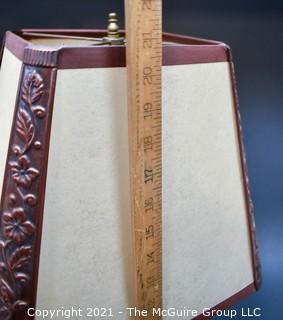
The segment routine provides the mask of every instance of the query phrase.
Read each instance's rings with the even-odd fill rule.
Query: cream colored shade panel
[[[59,48],[63,46],[90,46],[97,42],[94,37],[93,41],[89,40],[77,39],[68,38],[36,38],[34,39],[30,39],[29,42],[35,45],[40,46],[49,46],[54,49],[54,47],[57,48]]]
[[[0,79],[0,191],[2,194],[2,189],[4,176],[10,136],[17,93],[20,77],[22,62],[15,57],[9,50],[5,49],[3,53],[3,57],[1,66]]]
[[[131,304],[131,285],[132,266],[129,198],[126,71],[125,67],[92,69],[58,70],[50,147],[39,277],[37,307],[46,309],[80,307],[112,307],[115,312],[123,310]],[[206,307],[212,307],[253,283],[252,261],[238,142],[237,138],[229,63],[210,63],[204,64],[163,67],[163,256],[164,308],[189,306],[199,310]],[[125,313],[114,318],[123,320],[128,318]]]

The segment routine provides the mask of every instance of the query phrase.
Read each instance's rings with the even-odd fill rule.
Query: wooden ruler
[[[149,315],[146,319],[162,319],[158,316],[152,316],[152,308],[162,308],[162,170],[162,138],[161,134],[162,124],[162,115],[161,110],[162,102],[161,79],[162,57],[162,0],[126,0],[127,56],[128,80],[128,101],[130,166],[132,217],[135,263],[135,306],[140,310],[147,310]]]

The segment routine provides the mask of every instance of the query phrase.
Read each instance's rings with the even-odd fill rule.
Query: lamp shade
[[[133,269],[129,188],[127,97],[125,53],[125,45],[95,45],[90,39],[105,37],[104,31],[82,30],[23,30],[17,33],[7,32],[3,47],[0,77],[0,182],[1,189],[0,270],[1,277],[0,302],[1,319],[34,319],[33,308],[52,310],[78,308],[111,308],[116,319],[128,319],[126,308],[133,305]],[[233,67],[230,49],[223,43],[164,33],[162,78],[163,83],[162,140],[163,176],[163,307],[181,309],[187,306],[197,311],[200,319],[204,308],[217,309],[226,308],[257,289],[261,283],[252,207],[248,185]],[[146,278],[145,286],[155,285]],[[161,111],[152,109],[153,115]]]

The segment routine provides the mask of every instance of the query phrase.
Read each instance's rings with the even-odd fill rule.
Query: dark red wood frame
[[[24,320],[33,318],[27,316],[27,309],[35,306],[36,302],[37,282],[39,263],[46,179],[53,104],[57,69],[117,67],[125,67],[125,46],[104,46],[64,47],[56,49],[39,47],[30,43],[28,36],[22,36],[25,32],[59,34],[95,37],[101,37],[107,34],[105,30],[34,30],[26,29],[15,33],[7,32],[5,36],[4,46],[23,62],[11,134],[0,207],[1,226],[0,231],[2,255],[0,253],[0,305],[1,319]],[[253,209],[249,188],[245,154],[244,149],[235,76],[230,47],[220,42],[212,41],[164,33],[164,41],[173,43],[163,46],[163,65],[169,65],[224,62],[230,62],[232,83],[235,103],[235,114],[236,118],[246,201],[251,241],[251,249],[253,254],[254,282],[246,288],[217,306],[213,309],[224,309],[259,288],[261,283],[260,265],[255,232]]]

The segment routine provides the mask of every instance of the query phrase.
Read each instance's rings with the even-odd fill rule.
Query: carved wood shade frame
[[[26,319],[27,315],[26,310],[35,305],[38,267],[43,213],[50,131],[56,74],[56,69],[23,65],[10,140],[1,201],[1,219],[0,264],[1,276],[0,291],[1,319]]]
[[[13,120],[1,199],[0,218],[0,319],[7,320],[17,320],[34,319],[26,315],[28,308],[33,308],[36,303],[37,281],[38,275],[47,168],[53,104],[55,89],[57,69],[108,67],[125,67],[125,47],[87,47],[83,49],[75,47],[54,49],[44,49],[33,46],[26,40],[19,36],[23,31],[18,35],[10,32],[6,34],[5,46],[23,62]],[[242,170],[245,178],[244,186],[250,231],[251,247],[253,255],[254,279],[254,284],[245,289],[216,307],[218,309],[227,307],[260,287],[261,277],[258,249],[256,238],[252,201],[250,195],[239,110],[234,71],[230,50],[224,43],[168,34],[164,34],[164,39],[168,41],[175,41],[179,45],[163,47],[164,65],[201,63],[230,61],[235,103],[235,114],[237,122],[238,136],[240,144]],[[24,31],[55,33],[91,36],[95,37],[104,35],[104,31],[76,30],[26,30]],[[185,44],[200,44],[200,46],[189,46]]]

